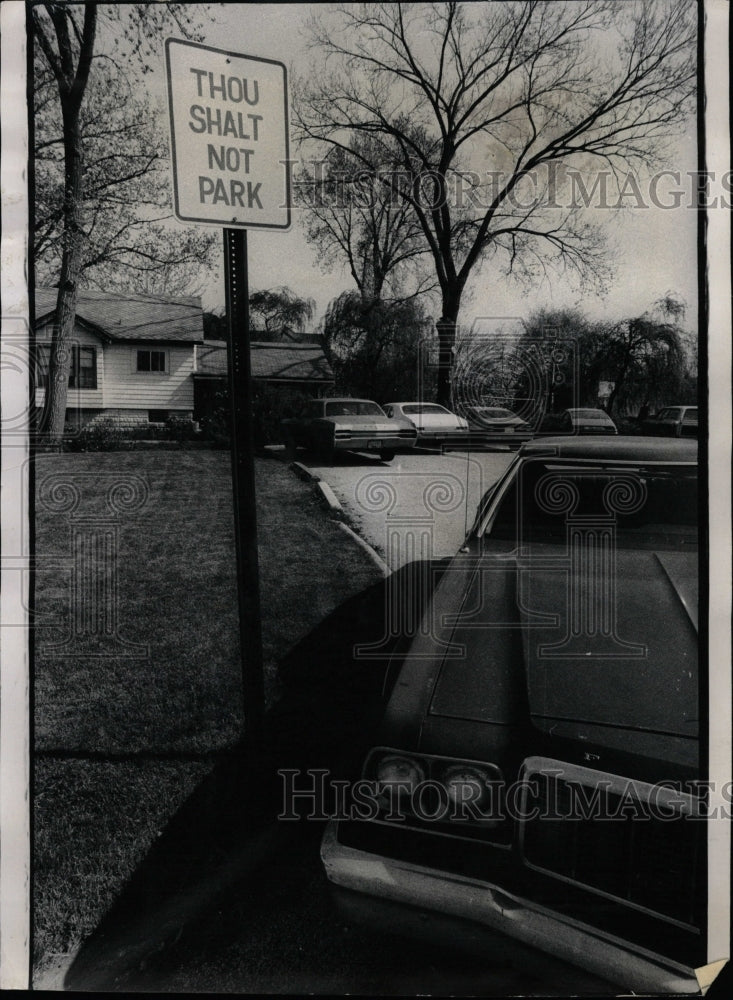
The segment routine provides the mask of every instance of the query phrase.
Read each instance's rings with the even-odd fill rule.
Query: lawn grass
[[[40,969],[50,954],[68,952],[93,928],[168,819],[211,768],[214,754],[233,746],[241,735],[242,713],[230,459],[225,451],[175,451],[43,455],[37,457],[36,484],[41,497],[59,475],[77,484],[83,495],[74,517],[110,516],[104,500],[109,483],[140,475],[147,485],[147,499],[139,510],[121,515],[118,522],[117,609],[119,637],[138,647],[117,648],[109,656],[109,642],[77,648],[71,657],[48,648],[69,633],[70,516],[37,504],[36,531],[38,628],[36,634],[35,678],[34,865],[34,952]],[[279,462],[263,459],[256,462],[263,645],[269,699],[276,695],[278,661],[334,608],[372,583],[380,576],[366,555],[329,520],[312,491]],[[63,560],[58,566],[42,568],[49,556]]]

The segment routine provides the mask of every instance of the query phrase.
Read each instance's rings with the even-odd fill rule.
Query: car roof
[[[602,439],[581,435],[572,437],[556,436],[532,440],[521,447],[520,454],[537,456],[550,455],[561,458],[580,459],[604,459],[612,461],[687,463],[695,463],[697,459],[697,441],[690,439],[675,439],[635,436],[606,437]]]

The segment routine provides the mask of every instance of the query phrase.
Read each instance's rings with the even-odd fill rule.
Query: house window
[[[166,352],[163,350],[149,350],[137,350],[137,371],[141,372],[166,373]]]
[[[96,348],[75,344],[72,348],[72,353],[68,384],[70,388],[81,389],[97,389],[97,375]]]

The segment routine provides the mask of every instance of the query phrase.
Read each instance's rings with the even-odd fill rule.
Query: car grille
[[[523,864],[515,852],[486,842],[457,841],[434,830],[418,830],[392,823],[352,820],[338,823],[338,839],[343,845],[375,855],[421,866],[436,873],[452,874],[495,885],[507,892],[600,929],[621,939],[634,941],[639,945],[694,967],[705,963],[705,939],[696,928],[660,917],[649,909],[634,907],[609,895],[601,897],[587,887],[577,885]]]
[[[528,794],[523,811],[528,818],[521,823],[520,841],[523,860],[528,866],[691,927],[700,924],[700,906],[694,889],[703,876],[705,822],[679,814],[672,818],[663,818],[638,796],[638,782],[633,800],[619,787],[597,789],[599,785],[582,774],[598,774],[557,762],[551,762],[568,773],[574,770],[580,773],[568,778],[550,775],[546,770],[526,773]],[[578,809],[578,801],[589,802],[594,792],[597,796],[591,810]]]

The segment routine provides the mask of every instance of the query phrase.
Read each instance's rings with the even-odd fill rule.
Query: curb
[[[343,507],[330,486],[324,480],[316,479],[316,485],[329,508],[332,512],[341,516],[343,515]]]
[[[339,527],[357,543],[367,554],[378,569],[384,578],[389,577],[392,572],[388,565],[385,563],[373,548],[344,522],[339,522]]]
[[[297,461],[294,461],[289,464],[289,468],[303,481],[311,482],[320,483],[320,477],[312,472],[303,464]]]
[[[294,461],[289,464],[289,468],[303,481],[315,483],[331,512],[339,517],[338,525],[365,552],[384,578],[390,577],[392,571],[389,567],[373,548],[369,544],[341,519],[346,516],[342,505],[329,485],[300,462]]]

